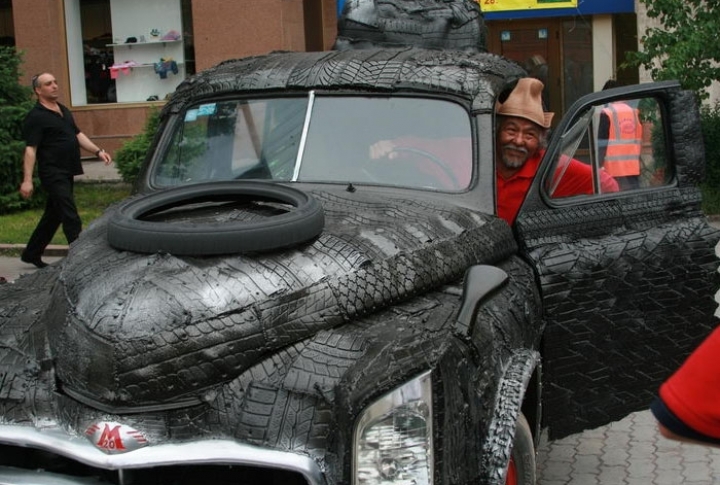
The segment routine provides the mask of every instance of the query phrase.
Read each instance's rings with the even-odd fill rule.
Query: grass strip
[[[99,216],[111,205],[129,196],[131,192],[131,185],[123,183],[111,183],[105,182],[99,183],[83,182],[76,183],[74,188],[76,205],[84,227]],[[22,211],[10,214],[0,215],[0,244],[23,244],[27,242],[41,217],[44,209],[40,208]],[[67,245],[67,241],[61,228],[56,233],[50,244],[57,245]]]

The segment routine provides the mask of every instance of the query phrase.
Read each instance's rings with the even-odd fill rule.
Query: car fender
[[[484,430],[482,441],[478,447],[479,457],[478,470],[483,483],[504,483],[504,474],[510,458],[518,419],[523,410],[523,402],[527,393],[533,402],[530,406],[537,406],[539,390],[527,392],[532,382],[539,383],[539,379],[533,380],[533,376],[540,371],[540,354],[537,350],[542,329],[541,313],[537,288],[534,284],[534,274],[522,260],[512,258],[498,265],[474,265],[467,270],[464,277],[461,301],[453,331],[456,339],[471,344],[479,373],[492,371],[494,383],[488,388],[488,380],[480,378],[475,382],[473,396],[483,402],[476,402],[477,407],[486,409],[482,426]],[[530,420],[536,424],[540,409],[528,409]],[[538,434],[537,424],[534,428],[534,435]]]
[[[529,349],[518,349],[510,356],[499,383],[493,411],[488,428],[487,439],[482,448],[481,463],[480,468],[482,475],[485,479],[484,483],[501,485],[505,483],[504,471],[508,464],[511,455],[517,420],[520,415],[524,398],[532,377],[540,362],[540,353]]]

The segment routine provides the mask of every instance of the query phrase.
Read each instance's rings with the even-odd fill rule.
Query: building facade
[[[336,22],[345,0],[34,0],[0,0],[0,44],[15,45],[24,55],[22,82],[28,83],[33,74],[46,71],[55,74],[62,89],[61,101],[70,107],[83,130],[105,148],[113,152],[126,140],[141,131],[151,109],[162,106],[164,100],[186,76],[227,59],[260,54],[275,50],[322,50],[331,48],[335,38]],[[616,79],[622,84],[650,81],[641,71],[620,68],[626,51],[637,50],[639,34],[645,29],[646,15],[638,0],[479,0],[487,22],[489,50],[515,60],[546,83],[545,101],[548,109],[562,115],[579,96],[601,89],[608,79]]]
[[[53,72],[61,88],[61,101],[70,108],[83,131],[109,151],[115,151],[125,141],[142,130],[150,110],[162,106],[164,98],[188,75],[227,59],[259,54],[275,50],[328,50],[334,41],[336,26],[336,0],[37,0],[33,2],[22,0],[0,0],[0,43],[15,46],[23,55],[22,76],[20,81],[29,85],[32,75],[42,72]]]
[[[490,51],[503,55],[521,63],[530,74],[541,79],[546,85],[545,93],[546,109],[559,114],[564,113],[579,96],[601,89],[608,79],[616,79],[623,84],[633,84],[638,82],[637,70],[619,70],[625,51],[637,50],[637,19],[634,0],[596,0],[543,2],[539,0],[479,0],[487,5],[485,17],[489,32],[488,42]]]

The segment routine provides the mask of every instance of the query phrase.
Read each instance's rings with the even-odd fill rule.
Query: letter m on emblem
[[[99,439],[96,445],[100,448],[108,450],[125,450],[120,433],[121,425],[117,425],[111,428],[109,424],[106,423]]]

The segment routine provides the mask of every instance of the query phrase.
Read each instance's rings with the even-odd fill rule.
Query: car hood
[[[462,278],[466,269],[473,264],[498,262],[516,249],[509,226],[492,215],[440,203],[356,193],[312,192],[324,208],[325,226],[319,238],[294,248],[262,254],[203,257],[178,257],[171,254],[143,254],[113,249],[107,242],[107,223],[115,214],[112,208],[83,233],[66,258],[47,313],[50,351],[61,388],[68,394],[92,406],[114,412],[144,407],[171,408],[201,402],[203,391],[233,379],[252,366],[295,343]]]

